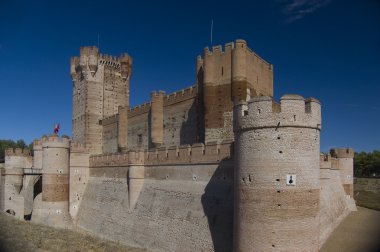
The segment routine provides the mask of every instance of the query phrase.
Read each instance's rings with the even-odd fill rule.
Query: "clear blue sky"
[[[380,0],[271,0],[249,1],[144,1],[94,1],[34,1],[0,0],[0,92],[1,96],[0,139],[24,139],[28,143],[44,134],[52,133],[54,122],[61,122],[61,133],[71,135],[71,104],[72,84],[69,71],[71,56],[79,55],[79,46],[96,45],[99,33],[101,53],[116,55],[127,52],[134,58],[133,73],[131,81],[131,106],[149,100],[150,91],[161,89],[170,92],[194,84],[196,56],[202,53],[204,47],[210,45],[210,22],[214,20],[213,45],[224,44],[239,38],[245,39],[251,48],[275,67],[275,95],[277,99],[285,93],[295,93],[308,97],[312,96],[319,99],[323,106],[323,124],[321,148],[325,152],[331,147],[352,147],[359,151],[371,151],[380,147]]]

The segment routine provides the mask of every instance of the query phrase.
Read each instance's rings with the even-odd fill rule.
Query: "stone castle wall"
[[[285,95],[281,97],[280,112],[273,111],[273,98],[262,96],[251,99],[247,105],[239,105],[235,111],[235,144],[236,148],[235,165],[235,192],[234,249],[238,251],[268,251],[274,249],[285,251],[304,251],[305,247],[310,251],[319,251],[319,239],[315,234],[319,233],[320,187],[320,169],[319,165],[320,153],[320,145],[321,111],[319,102],[313,99],[308,100],[296,95]]]
[[[243,40],[238,40],[234,43],[227,43],[223,51],[222,46],[214,46],[211,51],[206,47],[202,56],[197,56],[197,80],[194,86],[166,95],[163,91],[151,93],[151,101],[132,108],[128,112],[125,129],[121,131],[118,125],[118,119],[116,110],[107,117],[103,114],[102,125],[102,153],[116,153],[120,148],[117,135],[127,133],[127,140],[122,149],[149,148],[197,143],[195,142],[233,141],[234,137],[233,130],[233,103],[242,100],[248,100],[252,97],[262,95],[273,96],[273,66],[265,61],[247,47],[247,43]],[[90,127],[100,127],[97,124]],[[88,103],[87,106],[95,106]],[[112,103],[112,99],[108,102]]]
[[[314,99],[305,99],[296,95],[283,95],[280,105],[273,101],[273,66],[264,61],[248,48],[244,40],[226,44],[224,51],[221,46],[213,47],[212,52],[206,48],[203,57],[197,56],[197,79],[195,85],[168,95],[161,91],[152,93],[150,102],[129,109],[129,81],[132,69],[132,59],[127,55],[116,57],[100,55],[96,47],[81,47],[80,57],[72,57],[71,74],[74,83],[73,94],[73,141],[53,135],[34,141],[34,159],[19,150],[7,152],[5,168],[1,170],[0,210],[13,212],[20,219],[32,211],[32,221],[59,227],[78,227],[100,236],[123,243],[147,248],[153,251],[258,251],[280,250],[293,251],[318,251],[330,234],[349,212],[355,210],[355,203],[352,198],[353,149],[334,149],[327,157],[319,153],[321,118],[320,103]],[[35,190],[39,180],[42,185],[41,194]]]

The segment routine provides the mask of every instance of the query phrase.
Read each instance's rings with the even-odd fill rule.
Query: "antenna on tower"
[[[211,21],[211,34],[210,35],[211,45],[212,47],[213,35],[213,18]]]

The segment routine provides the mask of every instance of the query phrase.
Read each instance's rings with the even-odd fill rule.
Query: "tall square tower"
[[[73,141],[85,144],[90,148],[91,153],[96,154],[102,153],[102,120],[107,117],[117,114],[119,106],[124,107],[129,107],[129,82],[132,71],[132,58],[127,54],[123,54],[119,57],[104,55],[99,54],[99,49],[94,46],[90,47],[80,47],[80,57],[73,57],[71,60],[71,75],[73,82],[73,90],[72,137]]]

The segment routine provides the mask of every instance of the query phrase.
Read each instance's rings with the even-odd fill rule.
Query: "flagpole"
[[[211,34],[210,35],[211,45],[212,47],[213,39],[213,18],[211,21]]]

